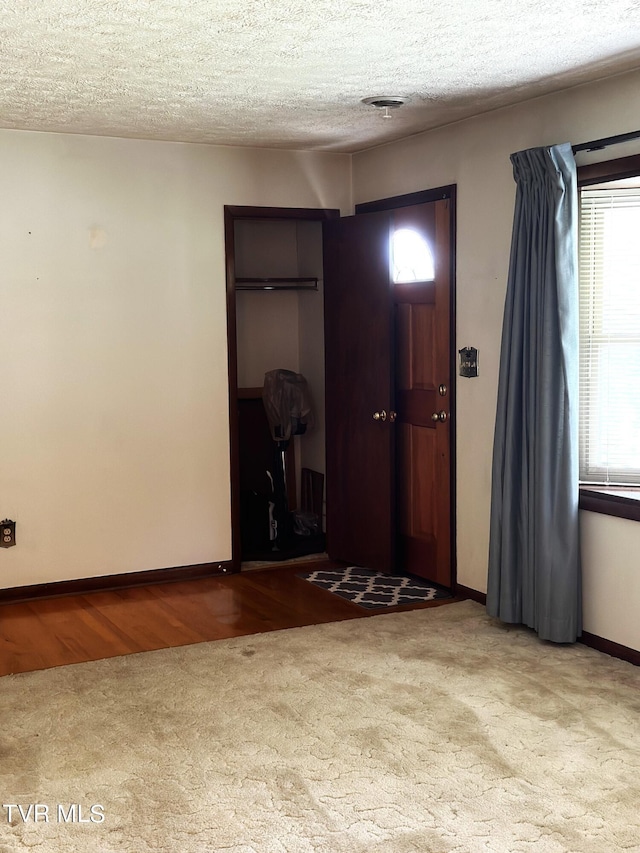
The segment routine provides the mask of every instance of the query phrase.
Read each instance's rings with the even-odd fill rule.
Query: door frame
[[[236,303],[235,270],[235,245],[234,232],[236,219],[267,219],[323,221],[340,217],[339,209],[268,207],[233,205],[224,205],[228,366],[230,470],[230,486],[232,541],[231,572],[240,572],[241,554],[240,525],[239,445],[238,436]],[[450,237],[451,241],[450,260],[450,367],[452,380],[457,376],[456,349],[455,293],[456,249],[456,184],[360,203],[355,206],[355,214],[367,213],[394,209],[442,199],[450,199]],[[451,572],[453,590],[457,585],[456,510],[456,383],[452,381],[450,401],[450,427],[451,431],[450,454]]]
[[[454,592],[457,588],[457,581],[456,464],[457,438],[456,415],[457,368],[456,335],[456,235],[456,210],[457,188],[455,184],[361,203],[355,206],[355,215],[394,210],[404,207],[446,199],[450,200],[450,280],[449,331],[450,351],[449,355],[451,384],[449,401],[450,407],[449,421],[451,430],[450,439],[450,519],[451,587]]]
[[[239,572],[241,565],[240,494],[240,480],[237,375],[236,291],[235,280],[235,221],[245,219],[323,221],[340,217],[339,209],[271,207],[224,205],[224,213],[227,331],[229,414],[230,478],[232,548],[231,572]]]

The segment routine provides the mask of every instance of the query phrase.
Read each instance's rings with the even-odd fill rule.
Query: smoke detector
[[[391,110],[399,108],[408,102],[409,98],[405,96],[381,96],[376,96],[364,98],[361,102],[363,103],[384,111],[382,117],[385,119],[392,118]]]

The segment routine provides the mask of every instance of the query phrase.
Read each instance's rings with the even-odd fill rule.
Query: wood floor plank
[[[337,564],[328,562],[307,567],[301,563],[274,566],[230,575],[210,577],[139,587],[125,588],[0,605],[0,675],[22,672],[140,652],[293,627],[374,616],[378,611],[365,610],[296,576],[312,568],[335,568]],[[447,600],[385,609],[384,613],[442,605]]]

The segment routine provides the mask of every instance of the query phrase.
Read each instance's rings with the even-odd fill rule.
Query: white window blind
[[[580,202],[580,476],[582,482],[618,484],[631,483],[640,485],[640,188],[614,188],[601,187],[581,189]]]

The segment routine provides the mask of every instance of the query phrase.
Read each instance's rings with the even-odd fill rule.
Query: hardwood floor
[[[366,610],[295,576],[309,566],[298,563],[215,577],[14,603],[0,605],[0,676],[122,655],[292,627],[373,616],[380,612]],[[384,609],[384,613],[443,605],[459,599]],[[315,562],[313,568],[336,566],[331,562],[320,564]]]

